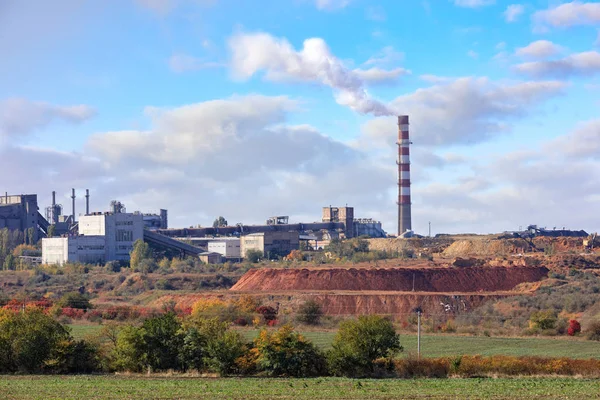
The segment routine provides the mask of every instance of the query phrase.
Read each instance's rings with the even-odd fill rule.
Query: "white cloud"
[[[465,77],[449,81],[441,80],[439,84],[399,97],[389,105],[395,110],[397,115],[404,114],[411,115],[411,137],[420,146],[448,146],[460,144],[467,145],[488,141],[498,135],[510,132],[512,121],[525,117],[539,105],[548,99],[561,94],[566,86],[563,82],[552,81],[503,84],[493,82],[486,78]],[[363,142],[365,146],[383,142],[393,144],[394,127],[393,118],[378,118],[366,122],[363,127]]]
[[[495,4],[495,0],[454,0],[454,3],[456,6],[470,8],[475,8],[492,5]]]
[[[372,6],[367,8],[366,14],[366,18],[370,20],[375,21],[381,22],[386,20],[386,14],[384,10],[381,6]]]
[[[467,54],[470,58],[477,59],[479,56],[480,55],[476,52],[472,50],[469,50],[467,53]]]
[[[364,64],[366,65],[385,66],[394,65],[404,60],[404,53],[396,51],[392,46],[386,46],[374,55],[367,60]]]
[[[85,105],[60,106],[42,102],[36,102],[24,99],[13,98],[0,101],[0,138],[14,138],[26,136],[46,126],[55,121],[61,121],[71,123],[80,123],[92,117],[97,113],[92,107]]]
[[[368,94],[363,81],[358,74],[346,67],[338,58],[333,55],[324,40],[319,38],[312,38],[304,41],[302,50],[296,51],[286,39],[274,37],[265,33],[255,33],[251,34],[236,34],[230,38],[229,43],[232,56],[231,66],[234,77],[244,80],[249,78],[261,71],[265,71],[265,78],[274,81],[284,81],[315,82],[332,88],[337,102],[359,113],[378,115],[392,115],[390,109],[383,103],[374,99]]]
[[[360,69],[354,69],[353,71],[359,78],[365,82],[372,83],[388,83],[396,81],[401,76],[410,74],[410,71],[403,68],[397,68],[390,70],[386,70],[375,67],[366,70]]]
[[[139,6],[147,9],[161,16],[165,16],[183,4],[189,4],[197,6],[210,6],[215,4],[217,0],[134,0]]]
[[[521,57],[538,59],[541,58],[545,58],[556,55],[563,51],[562,47],[551,42],[547,40],[540,40],[533,42],[526,46],[516,50],[516,55]]]
[[[553,77],[566,78],[572,76],[591,76],[600,73],[600,53],[592,51],[569,55],[569,56],[558,60],[529,62],[516,65],[515,70],[520,73],[534,77]]]
[[[507,7],[503,14],[504,14],[505,20],[509,23],[516,22],[520,16],[524,13],[525,9],[524,5],[518,4],[512,4]]]
[[[549,152],[553,149],[560,149],[561,153],[565,155],[576,159],[593,158],[600,161],[600,119],[597,119],[579,123],[573,131],[550,142],[546,147]]]
[[[341,9],[346,7],[350,2],[350,0],[315,0],[315,4],[317,8],[317,9],[321,10],[330,11]]]
[[[495,47],[496,50],[505,50],[506,48],[506,42],[499,42]]]
[[[178,53],[180,54],[174,54],[169,58],[168,63],[170,69],[174,72],[180,73],[190,71],[195,71],[208,68],[216,68],[225,66],[226,65],[221,63],[215,62],[208,62],[203,60],[199,58],[184,54]]]
[[[573,26],[584,25],[595,25],[600,23],[600,3],[594,2],[589,2],[574,1],[551,7],[546,10],[537,11],[532,17],[537,29],[544,29],[548,26],[564,28]]]

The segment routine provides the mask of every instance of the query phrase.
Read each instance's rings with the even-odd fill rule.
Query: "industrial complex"
[[[384,238],[388,236],[379,221],[355,217],[355,209],[346,205],[342,207],[327,206],[322,208],[321,221],[305,223],[290,223],[288,216],[270,216],[264,225],[250,225],[220,226],[201,228],[168,228],[168,211],[161,208],[158,214],[126,211],[125,205],[116,200],[110,201],[109,211],[95,212],[90,211],[90,192],[86,189],[84,213],[76,215],[76,191],[71,189],[71,214],[63,215],[64,207],[56,202],[56,193],[52,191],[52,204],[45,208],[45,216],[40,213],[36,194],[0,196],[0,229],[22,232],[24,244],[36,244],[41,238],[42,258],[38,261],[47,264],[63,264],[69,262],[93,263],[97,264],[112,261],[128,261],[135,241],[143,240],[156,248],[165,250],[180,256],[196,256],[209,263],[242,259],[252,250],[259,251],[269,257],[282,257],[305,244],[304,248],[321,249],[332,240],[357,237]],[[398,238],[408,238],[413,236],[411,216],[409,116],[398,116],[398,202]],[[523,232],[510,234],[523,236]],[[535,225],[529,231],[535,230]]]

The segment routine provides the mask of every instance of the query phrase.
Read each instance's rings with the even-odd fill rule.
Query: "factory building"
[[[207,248],[208,252],[217,253],[228,259],[238,259],[241,257],[240,238],[232,238],[225,237],[214,240],[208,241]]]
[[[25,195],[10,195],[6,194],[0,197],[0,229],[6,228],[12,231],[17,230],[23,232],[26,238],[28,235],[28,231],[31,227],[33,233],[32,238],[34,244],[39,238],[45,233],[44,228],[47,228],[47,223],[39,213],[38,208],[37,195],[33,194]]]
[[[271,256],[283,256],[288,255],[293,249],[299,249],[299,231],[273,231],[271,232],[252,233],[241,237],[240,242],[241,255],[245,258],[248,251],[253,250],[257,250],[263,252],[263,254]]]
[[[67,262],[100,263],[116,260],[129,260],[133,244],[136,240],[144,238],[144,224],[142,214],[120,213],[94,213],[79,217],[79,236],[72,236],[42,239],[42,263],[47,264],[63,264]]]

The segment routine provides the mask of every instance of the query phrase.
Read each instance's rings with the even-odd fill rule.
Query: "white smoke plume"
[[[265,71],[265,79],[276,81],[291,81],[314,82],[331,87],[334,91],[334,95],[338,104],[346,106],[362,114],[372,114],[376,116],[387,116],[395,114],[388,106],[370,96],[365,87],[365,76],[346,67],[338,58],[333,55],[324,40],[320,38],[311,38],[304,41],[302,50],[296,51],[286,39],[274,37],[265,33],[253,33],[251,34],[237,34],[231,37],[229,41],[232,56],[231,66],[234,76],[240,79],[248,79],[260,71]]]

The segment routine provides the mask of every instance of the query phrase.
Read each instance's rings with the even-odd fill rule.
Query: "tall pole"
[[[431,223],[429,220],[428,224],[429,228],[428,229],[428,236],[431,237]]]
[[[75,190],[76,189],[72,188],[72,197],[71,195],[72,201],[72,222],[74,225],[75,221],[75,198],[76,200]]]
[[[418,358],[420,361],[421,349],[421,313],[420,309],[417,313],[418,317],[418,327],[417,346],[417,352]]]
[[[398,166],[398,232],[399,236],[412,229],[411,217],[410,174],[410,156],[409,119],[408,115],[398,116],[398,158],[397,162]]]

